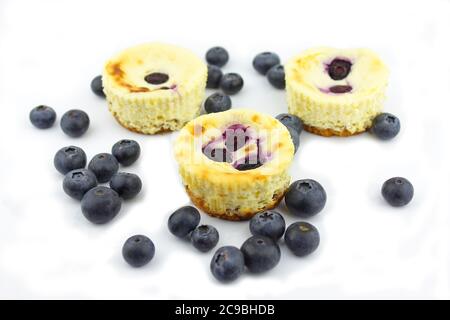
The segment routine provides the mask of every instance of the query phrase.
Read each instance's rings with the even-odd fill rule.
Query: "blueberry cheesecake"
[[[105,65],[102,78],[103,82],[103,90],[106,95],[110,111],[121,125],[132,131],[147,134],[153,134],[161,132],[179,130],[189,121],[199,114],[205,92],[207,77],[207,67],[204,62],[188,50],[170,45],[158,43],[150,43],[140,45],[127,49],[108,60]]]
[[[289,112],[298,116],[303,120],[305,130],[323,136],[348,136],[363,132],[370,128],[373,120],[382,110],[388,78],[388,70],[386,66],[375,53],[367,49],[338,49],[322,47],[307,50],[292,59],[285,65],[286,81],[286,88]]]
[[[175,142],[175,155],[184,186],[193,203],[207,213],[213,216],[229,220],[242,220],[249,219],[257,213],[275,207],[283,197],[289,185],[290,179],[288,170],[294,154],[294,147],[288,129],[279,121],[271,116],[244,109],[236,109],[222,112],[203,115],[189,122],[181,131]]]

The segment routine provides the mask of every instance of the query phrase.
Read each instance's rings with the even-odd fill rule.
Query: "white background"
[[[289,299],[336,298],[450,298],[449,175],[450,5],[449,1],[245,1],[241,0],[213,1],[130,1],[15,1],[0,0],[0,298],[127,298],[148,299],[209,298],[218,299],[285,298]],[[238,72],[245,78],[244,90],[233,98],[234,107],[244,106],[274,115],[287,111],[284,92],[273,88],[251,68],[252,56],[267,49],[279,53],[283,61],[311,46],[368,47],[378,52],[390,67],[391,73],[386,110],[399,116],[403,127],[399,136],[391,142],[380,142],[368,134],[347,138],[323,138],[304,133],[291,170],[293,179],[313,178],[322,183],[328,194],[325,210],[310,220],[320,230],[322,241],[319,250],[305,259],[294,257],[282,243],[282,260],[274,270],[259,276],[245,275],[233,284],[221,285],[209,273],[211,253],[203,254],[168,233],[166,223],[170,213],[189,202],[181,184],[172,155],[172,144],[176,133],[156,136],[137,135],[120,127],[108,112],[105,101],[93,95],[89,87],[91,79],[100,72],[104,61],[112,54],[129,46],[149,41],[162,41],[190,48],[202,57],[210,46],[221,45],[228,49],[231,58],[224,70]],[[53,155],[60,147],[73,144],[82,147],[90,158],[98,152],[109,152],[113,143],[122,138],[137,139],[143,148],[141,159],[128,170],[141,176],[145,187],[137,199],[127,202],[115,220],[104,226],[91,225],[81,214],[79,203],[62,192],[62,177],[53,167]],[[60,116],[70,108],[81,108],[91,116],[91,127],[83,137],[76,139],[65,136],[57,124],[51,130],[37,130],[29,123],[28,112],[39,103],[52,106]],[[138,270],[130,268],[121,258],[121,247],[126,238],[137,233],[148,235],[156,245],[156,256],[150,264]],[[409,206],[399,209],[389,207],[381,198],[380,189],[383,182],[393,176],[405,176],[414,184],[416,194]],[[215,225],[220,233],[220,245],[240,245],[249,236],[248,223],[225,222],[202,215],[202,222]],[[282,206],[288,224],[296,220]]]

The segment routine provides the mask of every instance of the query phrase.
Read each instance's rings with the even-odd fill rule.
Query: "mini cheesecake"
[[[290,60],[285,66],[286,76],[286,89],[289,112],[298,116],[302,119],[307,131],[324,136],[348,136],[363,132],[370,128],[373,118],[382,111],[388,79],[388,68],[375,53],[367,49],[338,49],[321,47],[307,50]]]
[[[294,147],[289,132],[283,124],[271,116],[244,109],[234,109],[228,111],[203,115],[189,122],[181,131],[175,142],[175,156],[179,166],[179,171],[185,188],[193,203],[207,213],[213,216],[229,220],[242,220],[249,219],[255,214],[275,207],[283,197],[290,183],[290,178],[288,170],[294,155]]]
[[[207,67],[204,62],[188,50],[170,45],[158,43],[147,43],[127,49],[108,60],[105,65],[102,78],[105,93],[110,111],[121,125],[132,131],[147,134],[153,134],[161,132],[179,130],[189,121],[199,114],[205,91],[207,76]]]

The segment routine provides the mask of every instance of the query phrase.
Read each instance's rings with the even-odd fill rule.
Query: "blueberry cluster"
[[[76,109],[72,109],[63,114],[60,123],[60,127],[64,133],[71,137],[79,137],[83,135],[88,129],[90,124],[90,120],[88,115],[84,111]],[[42,129],[47,129],[52,127],[55,122],[57,117],[56,113],[54,109],[48,106],[41,105],[32,109],[29,115],[30,122],[37,128]]]
[[[86,170],[87,159],[86,154],[81,148],[74,146],[70,146],[62,148],[54,155],[54,166],[60,173],[65,175],[63,182],[63,189],[68,196],[81,201],[81,207],[83,215],[91,222],[97,224],[103,224],[112,220],[120,211],[122,204],[122,200],[132,199],[141,191],[142,183],[139,177],[135,174],[124,172],[118,172],[120,164],[124,166],[129,166],[137,160],[140,154],[140,146],[136,141],[130,140],[121,140],[112,146],[112,154],[106,153],[101,153],[94,156],[88,164]],[[109,187],[98,185],[109,182]]]
[[[184,206],[172,213],[168,220],[168,228],[171,233],[181,239],[189,240],[195,248],[202,252],[208,252],[216,246],[219,240],[219,234],[216,228],[210,225],[199,225],[200,221],[200,213],[195,207],[189,206]]]
[[[265,75],[272,86],[278,89],[285,89],[286,84],[285,79],[285,72],[284,67],[281,63],[279,56],[275,53],[271,52],[264,52],[257,54],[253,60],[253,66],[256,71],[262,75]]]
[[[252,236],[243,243],[240,248],[232,246],[223,246],[216,250],[210,262],[210,270],[214,277],[221,282],[231,282],[240,277],[245,271],[256,274],[267,272],[275,267],[281,259],[281,251],[279,241],[284,236],[284,244],[295,256],[304,257],[309,255],[316,251],[320,243],[320,235],[318,229],[313,225],[305,221],[295,221],[287,227],[285,220],[279,212],[270,210],[255,215],[249,222],[249,229]],[[217,245],[220,236],[214,227],[207,225],[200,225],[200,212],[192,206],[186,206],[177,210],[169,217],[168,226],[171,233],[182,239],[190,239],[194,247],[203,252],[209,251]],[[289,213],[293,216],[304,218],[309,218],[321,212],[325,206],[327,198],[326,191],[320,183],[312,179],[304,179],[293,182],[288,189],[285,198],[285,203]],[[403,206],[410,202],[414,192],[412,184],[405,178],[398,177],[387,180],[383,185],[381,194],[391,206]]]
[[[229,61],[229,54],[223,47],[213,47],[207,51],[205,58],[208,64],[207,88],[212,89],[216,89],[220,88],[223,92],[218,92],[211,95],[205,100],[204,107],[206,113],[212,113],[225,111],[231,109],[232,103],[230,96],[238,93],[244,87],[244,80],[238,73],[229,73],[223,74],[221,68]]]

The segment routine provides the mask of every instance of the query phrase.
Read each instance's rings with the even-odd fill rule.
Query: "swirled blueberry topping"
[[[270,159],[270,154],[263,152],[263,148],[261,146],[262,141],[251,127],[240,124],[233,124],[225,129],[219,137],[212,140],[202,147],[202,151],[206,157],[217,162],[226,162],[231,164],[236,170],[243,171],[254,169],[261,166]],[[245,147],[244,153],[240,150]]]

